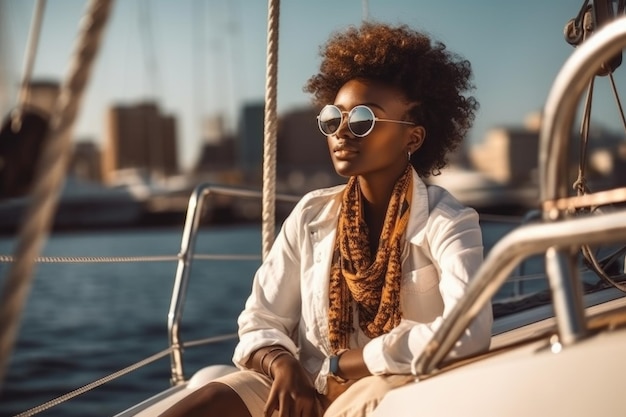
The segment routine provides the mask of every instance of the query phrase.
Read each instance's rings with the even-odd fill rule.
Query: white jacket
[[[256,273],[251,293],[238,320],[240,340],[234,352],[233,363],[242,369],[252,353],[263,346],[280,344],[299,357],[304,367],[313,375],[318,373],[324,358],[330,354],[328,338],[328,312],[330,265],[344,185],[313,191],[304,196],[285,221],[270,252]],[[366,366],[372,374],[410,374],[412,360],[420,354],[446,316],[464,293],[469,279],[475,274],[483,259],[482,236],[477,213],[472,209],[463,206],[445,190],[436,186],[426,186],[414,171],[413,176],[413,199],[406,233],[407,243],[403,253],[401,295],[402,322],[389,333],[369,340],[356,324],[358,331],[351,339],[351,348],[364,347],[363,355]],[[488,349],[491,335],[492,313],[489,305],[473,322],[448,357],[459,357]]]

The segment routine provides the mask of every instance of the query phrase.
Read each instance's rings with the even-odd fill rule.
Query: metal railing
[[[189,200],[181,242],[181,248],[178,257],[177,268],[168,315],[168,335],[171,352],[171,382],[173,386],[185,383],[183,357],[183,346],[180,335],[180,327],[186,295],[195,248],[196,240],[204,205],[208,197],[217,195],[243,198],[262,199],[262,191],[256,191],[232,188],[207,184],[201,184],[195,188]],[[301,197],[281,194],[276,194],[276,201],[296,203]]]

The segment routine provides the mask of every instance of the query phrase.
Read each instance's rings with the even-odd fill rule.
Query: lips
[[[359,152],[357,148],[343,145],[338,145],[333,148],[333,153],[336,159],[350,159],[356,156]]]

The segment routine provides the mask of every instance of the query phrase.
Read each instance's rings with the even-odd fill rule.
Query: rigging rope
[[[85,15],[81,22],[75,49],[66,78],[63,83],[52,116],[48,133],[37,169],[31,204],[21,225],[17,241],[16,257],[17,261],[10,266],[0,299],[0,385],[3,380],[19,326],[21,313],[31,286],[35,259],[40,252],[44,241],[48,234],[64,177],[70,152],[72,129],[83,93],[111,7],[112,0],[91,0],[87,7]]]
[[[120,377],[136,370],[166,356],[170,352],[171,348],[167,348],[155,354],[136,363],[114,373],[100,379],[54,399],[16,415],[15,417],[29,417],[35,415],[69,400]]]
[[[266,87],[264,117],[264,143],[263,166],[263,188],[262,211],[262,248],[263,260],[267,257],[274,240],[275,233],[276,155],[277,123],[277,94],[278,54],[279,14],[280,0],[268,0],[268,21],[266,75]]]
[[[150,364],[168,355],[171,351],[173,347],[169,347],[161,351],[135,363],[113,373],[51,400],[45,403],[25,411],[14,417],[30,417],[74,398],[120,377],[130,373],[140,368]],[[237,338],[237,333],[225,334],[183,343],[183,347],[188,348],[217,343],[230,340]]]
[[[580,132],[578,175],[573,187],[577,194],[577,197],[564,198],[568,211],[587,213],[595,211],[599,205],[611,204],[626,201],[626,189],[619,188],[592,194],[586,183],[586,162],[588,158],[589,135],[593,98],[595,75],[589,82],[581,123]],[[626,247],[622,247],[602,261],[599,261],[589,245],[582,245],[580,250],[589,268],[594,271],[601,280],[625,293],[626,285],[618,281],[624,278],[623,272],[614,278],[605,271],[615,261],[617,256],[623,255]],[[575,21],[579,40],[583,42],[592,34],[599,22],[595,22],[592,15],[593,8],[588,6],[588,0],[586,0]],[[626,120],[614,79],[613,72],[616,66],[607,65],[603,64],[602,68],[606,70],[609,77],[611,88],[623,126],[626,130]],[[618,12],[623,14],[624,8],[624,2],[620,1]],[[548,206],[544,202],[544,208]],[[556,202],[545,202],[551,204]]]
[[[22,121],[22,115],[25,105],[28,100],[30,92],[30,85],[34,64],[42,23],[42,18],[46,3],[46,0],[38,0],[36,4],[33,16],[33,21],[29,32],[25,57],[24,62],[23,75],[21,81],[17,107],[11,114],[11,129],[16,132],[20,130]]]
[[[100,257],[92,256],[42,256],[35,258],[34,262],[39,263],[112,263],[135,262],[159,262],[178,261],[182,255],[153,255],[151,256],[104,256]],[[235,260],[242,261],[256,261],[260,259],[260,255],[230,254],[194,254],[192,260],[202,260],[231,261]],[[7,255],[0,255],[0,263],[7,263],[16,262],[17,258]]]

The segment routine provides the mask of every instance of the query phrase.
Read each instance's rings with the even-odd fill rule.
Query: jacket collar
[[[425,230],[429,215],[430,205],[427,186],[419,176],[415,170],[413,170],[413,192],[410,216],[407,226],[406,235],[412,244],[418,245],[424,240]]]
[[[419,176],[415,170],[413,170],[413,199],[410,216],[407,226],[406,235],[412,244],[418,245],[423,241],[425,233],[425,228],[429,216],[430,206],[427,186]],[[337,220],[339,215],[343,192],[345,186],[341,187],[335,187],[332,191],[334,195],[330,203],[325,205],[320,213],[308,223],[312,229],[321,230],[332,230],[336,228]]]

